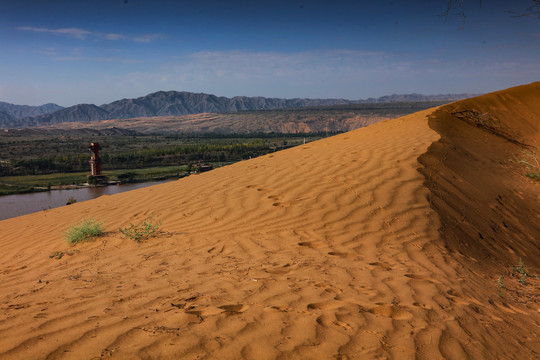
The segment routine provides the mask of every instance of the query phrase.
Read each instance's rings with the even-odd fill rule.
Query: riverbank
[[[164,183],[171,181],[175,181],[175,179],[140,182],[138,183],[120,184],[113,186],[81,187],[77,188],[68,186],[54,191],[45,191],[22,194],[0,196],[0,221],[11,218],[51,209],[75,203],[78,203],[97,198],[104,195],[111,195]]]
[[[91,187],[87,183],[88,172],[79,172],[77,173],[63,173],[36,175],[32,175],[0,177],[0,196],[40,192],[52,190],[81,189],[79,188]],[[104,171],[103,175],[109,178],[110,182],[103,185],[111,185],[166,180],[182,178],[190,174],[194,169],[189,165],[183,165],[179,166],[174,166],[156,167],[137,169],[123,169]],[[216,162],[209,164],[215,169],[232,163],[230,162]]]

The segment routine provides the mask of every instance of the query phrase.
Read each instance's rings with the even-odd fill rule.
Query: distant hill
[[[112,119],[123,119],[147,117],[174,116],[205,113],[231,113],[249,110],[268,110],[337,105],[358,104],[370,102],[419,101],[448,100],[456,100],[471,97],[471,94],[434,95],[427,96],[417,94],[405,95],[392,95],[376,99],[366,100],[324,99],[289,99],[239,96],[230,98],[201,93],[166,91],[161,91],[134,99],[124,99],[99,106],[88,104],[81,104],[66,108],[47,114],[19,119],[15,123],[0,120],[0,127],[23,127],[49,125],[67,122],[87,122]]]
[[[179,92],[171,91],[165,92],[161,91],[142,97],[135,99],[125,99],[101,106],[104,109],[109,112],[111,119],[121,119],[137,117],[162,116],[184,115],[201,113],[236,112],[246,110],[264,110],[286,108],[294,108],[306,106],[322,105],[345,104],[353,103],[352,101],[343,99],[289,99],[254,97],[237,97],[229,98],[201,93]]]
[[[45,125],[77,121],[87,122],[91,121],[109,119],[109,113],[96,105],[90,104],[81,104],[70,107],[61,109],[53,113],[34,117],[29,117],[17,120],[20,122],[18,127],[27,127]]]
[[[373,124],[380,121],[398,117],[449,103],[445,101],[426,101],[424,102],[390,103],[369,103],[307,107],[288,109],[245,111],[224,113],[208,113],[171,116],[147,117],[95,121],[87,122],[66,122],[32,129],[42,129],[46,131],[56,129],[60,131],[66,129],[91,129],[104,130],[113,127],[131,130],[147,134],[197,134],[243,134],[266,133],[294,133],[337,132],[348,131]]]
[[[460,94],[447,94],[429,95],[425,95],[413,93],[414,94],[405,94],[401,95],[395,94],[384,96],[377,98],[371,98],[364,100],[360,100],[359,102],[369,103],[374,102],[381,102],[385,103],[390,102],[407,102],[430,101],[451,101],[460,100],[477,96],[479,94],[470,94],[466,93]]]
[[[33,117],[51,113],[60,110],[64,108],[56,104],[50,103],[38,106],[21,105],[17,105],[4,102],[0,102],[0,111],[5,113],[9,115],[14,118],[18,119],[28,117]]]
[[[14,124],[16,120],[15,118],[11,116],[7,113],[2,111],[0,111],[0,123],[10,124],[12,123]]]

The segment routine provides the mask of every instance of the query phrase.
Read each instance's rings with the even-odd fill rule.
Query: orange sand
[[[530,276],[528,285],[519,288],[509,269],[522,258],[533,275],[540,260],[539,237],[540,192],[538,183],[523,176],[524,167],[511,159],[528,146],[539,148],[540,82],[383,122],[362,129],[172,182],[12,219],[0,221],[0,359],[138,359],[469,359],[532,359],[540,357],[538,279]],[[103,220],[107,236],[71,248],[63,240],[66,228],[79,222],[82,217]],[[141,243],[123,238],[117,230],[152,214],[163,220],[162,233]],[[456,108],[490,115],[480,124],[455,117]],[[497,296],[497,278],[501,274],[505,282],[504,297]],[[59,260],[49,258],[50,253],[77,249]]]

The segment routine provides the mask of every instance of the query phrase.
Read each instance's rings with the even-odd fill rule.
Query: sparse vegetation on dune
[[[135,241],[140,242],[143,240],[148,238],[157,233],[163,221],[164,220],[154,221],[152,213],[148,218],[146,218],[138,225],[130,224],[130,226],[125,228],[119,228],[119,231],[126,237]]]
[[[537,277],[529,266],[526,266],[522,259],[520,258],[518,263],[513,266],[505,268],[503,272],[504,275],[499,275],[497,282],[497,292],[498,296],[505,299],[505,301],[518,303],[526,305],[540,302],[540,294],[538,291],[540,283]]]
[[[518,160],[518,162],[527,166],[528,172],[524,175],[534,180],[540,181],[540,163],[534,150],[524,150],[521,157]]]
[[[504,285],[504,281],[503,283],[502,277],[500,274],[497,280],[497,285],[498,291],[497,291],[500,298],[501,296],[501,299],[504,295],[503,291]]]
[[[103,235],[104,231],[103,223],[99,222],[94,219],[82,219],[80,223],[69,228],[66,232],[66,240],[68,244],[73,245],[79,243],[83,241],[87,241],[100,236]]]

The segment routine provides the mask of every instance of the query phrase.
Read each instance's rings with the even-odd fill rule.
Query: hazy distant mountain
[[[9,124],[13,125],[16,124],[16,119],[8,114],[8,113],[1,111],[0,112],[0,124]]]
[[[52,113],[35,117],[30,117],[19,119],[19,127],[37,126],[67,122],[79,121],[86,122],[90,121],[110,119],[109,113],[105,110],[93,104],[81,104],[70,107],[61,109]]]
[[[235,97],[231,98],[219,97],[211,94],[168,91],[169,92],[160,91],[146,96],[135,99],[124,99],[100,106],[104,109],[109,112],[111,119],[121,119],[137,117],[162,116],[183,115],[202,113],[233,112],[245,110],[263,110],[283,108],[292,108],[305,106],[318,105],[348,104],[353,102],[342,99],[287,99],[256,97]]]
[[[124,99],[100,106],[84,104],[61,109],[49,114],[31,117],[27,117],[17,120],[15,124],[11,121],[0,121],[0,127],[23,127],[79,121],[86,122],[110,119],[125,119],[143,117],[168,116],[183,115],[203,113],[226,113],[250,110],[263,110],[286,109],[305,107],[352,104],[371,102],[423,101],[442,100],[456,100],[471,97],[471,94],[458,94],[425,96],[417,94],[405,95],[393,95],[382,97],[377,99],[359,100],[331,99],[288,99],[257,97],[248,97],[240,96],[231,98],[219,97],[210,94],[169,91],[161,91],[134,99]]]
[[[2,102],[0,102],[0,111],[4,112],[17,119],[22,118],[29,117],[33,117],[54,112],[64,108],[56,104],[50,103],[38,106],[18,105]]]
[[[396,94],[384,96],[377,98],[369,98],[365,100],[361,100],[361,102],[369,103],[374,102],[408,102],[431,101],[452,101],[464,99],[472,97],[478,96],[478,94],[447,94],[429,95],[425,95],[413,93],[414,94],[406,94],[400,95]]]

